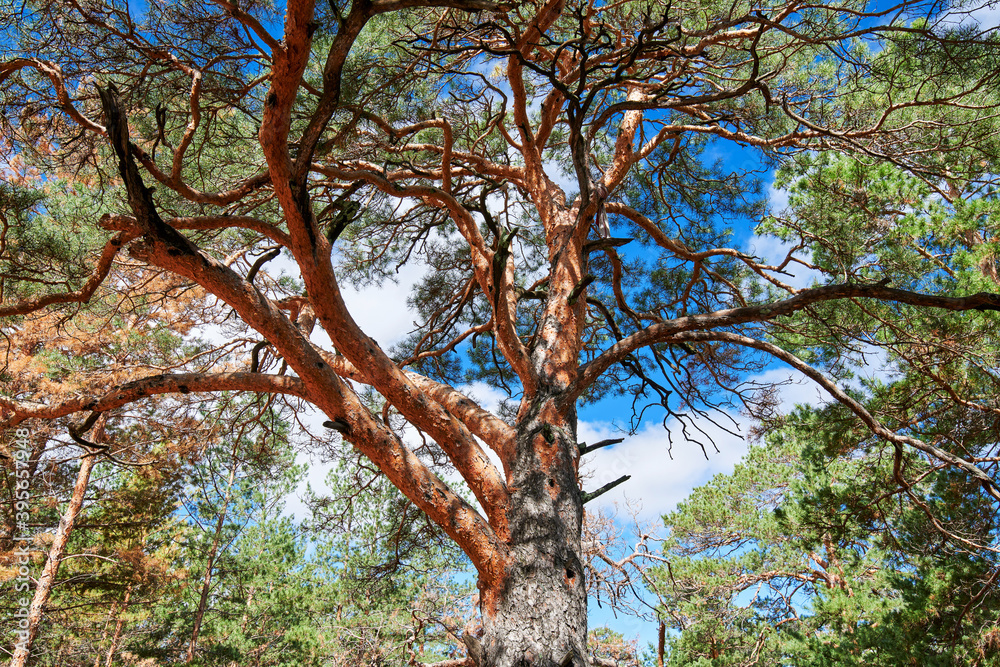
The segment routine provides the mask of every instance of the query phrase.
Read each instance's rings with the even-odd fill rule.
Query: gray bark
[[[517,457],[511,472],[509,515],[512,556],[501,591],[484,592],[484,635],[482,641],[483,667],[586,667],[587,602],[581,555],[581,534],[583,498],[576,475],[579,456],[574,419],[570,418],[554,425],[541,417],[543,401],[518,424]]]

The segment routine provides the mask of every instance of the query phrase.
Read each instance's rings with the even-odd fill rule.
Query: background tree
[[[463,630],[476,624],[472,600],[474,594],[469,563],[458,547],[357,452],[343,443],[335,449],[338,462],[327,478],[328,495],[311,495],[306,499],[313,513],[306,525],[315,542],[314,561],[318,576],[326,583],[324,603],[329,641],[337,646],[337,664],[420,664],[459,659]]]
[[[845,420],[834,409],[800,410],[789,416],[787,428],[755,447],[731,475],[720,476],[696,492],[665,520],[671,536],[664,544],[664,555],[671,567],[656,567],[649,576],[664,604],[662,611],[667,627],[681,631],[668,641],[666,665],[822,664],[934,664],[992,665],[1000,658],[995,641],[997,554],[987,521],[993,513],[979,495],[954,496],[962,490],[952,474],[923,467],[922,480],[911,487],[915,499],[888,484],[893,475],[891,459],[831,458],[821,443],[842,448],[844,439],[857,436],[843,428]],[[950,540],[938,524],[963,532]],[[921,467],[911,458],[908,469]],[[933,506],[932,519],[924,511]]]
[[[94,611],[99,620],[77,610],[92,606],[98,598],[114,606],[139,602],[169,576],[152,560],[147,540],[169,517],[182,466],[191,448],[191,438],[167,433],[157,421],[184,412],[176,405],[163,411],[163,403],[150,402],[111,420],[93,413],[83,425],[59,420],[30,429],[26,520],[22,520],[15,494],[16,472],[12,440],[5,442],[4,565],[13,565],[16,537],[35,534],[29,545],[39,586],[26,594],[32,599],[31,642],[41,630],[66,639],[109,623],[107,607]],[[160,285],[165,291],[146,301],[149,294],[140,288],[133,292],[135,307],[127,319],[114,310],[118,297],[97,300],[68,326],[64,314],[43,311],[26,318],[4,335],[8,362],[4,369],[5,388],[15,393],[32,393],[42,400],[57,400],[78,390],[81,381],[105,382],[133,367],[170,365],[185,327],[178,318],[178,331],[148,337],[138,333],[155,324],[157,296],[171,298],[174,312],[180,314],[191,303],[189,290],[174,291],[170,285]],[[15,243],[16,248],[32,247],[21,259],[45,263],[66,249],[61,240],[71,245],[81,242],[45,216],[34,215],[29,207],[14,211],[31,224],[19,231],[36,236]],[[55,272],[40,271],[22,282],[8,281],[7,289],[27,291],[58,277]],[[25,594],[12,589],[3,591],[9,622]],[[48,649],[65,658],[81,648],[69,642],[48,642]],[[103,359],[123,364],[108,377],[99,362]],[[127,281],[139,277],[127,269],[115,272],[115,278]],[[29,201],[33,207],[45,199],[40,193]],[[27,660],[26,650],[14,657],[15,663]],[[6,571],[13,578],[16,567]]]
[[[8,162],[55,181],[78,169],[93,178],[93,188],[57,193],[35,216],[87,232],[70,252],[37,258],[24,250],[27,229],[3,252],[11,287],[0,310],[14,329],[42,309],[67,312],[102,289],[120,296],[120,311],[131,311],[129,288],[106,279],[115,261],[197,293],[203,308],[182,314],[161,299],[165,329],[176,319],[224,327],[229,337],[210,354],[191,353],[171,365],[53,397],[36,390],[0,398],[4,425],[113,411],[156,395],[233,391],[291,396],[309,403],[466,553],[478,574],[483,630],[462,636],[472,663],[483,666],[588,664],[587,619],[581,531],[584,502],[595,496],[580,484],[577,405],[611,393],[633,394],[638,420],[650,404],[679,419],[754,399],[739,380],[776,359],[808,375],[897,453],[919,452],[995,502],[1000,492],[975,455],[952,442],[927,441],[898,413],[876,414],[838,386],[838,362],[858,342],[884,337],[902,363],[920,369],[932,356],[940,377],[976,357],[952,339],[993,336],[995,315],[964,319],[955,312],[1000,310],[1000,295],[971,292],[943,266],[939,273],[882,272],[865,254],[888,230],[815,263],[819,282],[803,289],[785,280],[797,246],[777,264],[752,256],[729,229],[758,219],[764,208],[754,176],[713,160],[725,146],[751,146],[768,160],[799,151],[848,154],[902,168],[944,198],[956,171],[979,190],[991,183],[998,50],[995,36],[939,20],[937,3],[803,5],[799,3],[528,2],[505,7],[482,0],[377,0],[325,5],[289,0],[281,29],[268,6],[217,0],[214,4],[158,3],[142,9],[104,2],[22,4],[0,71]],[[413,336],[386,352],[358,327],[337,281],[374,281],[409,262],[432,269],[411,296],[419,317]],[[398,418],[436,446],[479,504],[468,502],[393,427]],[[450,385],[486,377],[512,396],[505,422]],[[794,218],[785,226],[806,240],[826,236],[822,217]],[[946,382],[951,402],[995,411],[995,397],[968,397]],[[936,159],[957,146],[980,158],[966,164]],[[264,268],[277,249],[287,259],[285,276]],[[980,215],[973,233],[992,243],[992,232]],[[368,391],[380,397],[381,415],[371,411]],[[863,212],[863,195],[841,204]],[[914,60],[926,76],[913,84]]]
[[[772,429],[730,476],[719,476],[664,519],[671,534],[663,549],[670,566],[652,574],[669,626],[682,631],[671,643],[668,660],[673,664],[753,664],[757,662],[809,664],[995,664],[997,549],[995,536],[996,508],[986,497],[956,480],[954,470],[916,452],[908,452],[872,438],[839,404],[810,408],[800,407],[787,417],[777,416],[764,427]],[[996,283],[996,246],[982,220],[996,214],[996,194],[955,176],[946,181],[947,197],[937,197],[926,184],[886,164],[870,165],[851,159],[804,156],[781,175],[790,188],[790,208],[796,219],[816,219],[824,234],[802,239],[815,265],[830,269],[854,262],[849,255],[864,255],[863,271],[903,274],[928,283],[946,279],[983,288]],[[860,351],[879,359],[881,373],[858,367],[859,358],[808,338],[798,340],[813,356],[827,358],[837,373],[854,382],[853,394],[871,414],[882,414],[895,431],[959,451],[989,471],[997,464],[997,413],[978,400],[993,390],[991,373],[973,359],[995,355],[994,341],[953,337],[946,349],[901,352],[885,329],[901,330],[897,321],[870,307],[862,314],[887,323]],[[958,331],[947,318],[932,317],[906,326],[931,327],[942,338]],[[972,352],[966,364],[941,364],[943,357]],[[864,198],[860,210],[839,206],[839,201]],[[862,313],[842,312],[836,331]],[[873,243],[871,229],[885,226],[895,223]],[[957,406],[952,398],[960,393],[973,399]],[[901,249],[914,246],[923,262]]]

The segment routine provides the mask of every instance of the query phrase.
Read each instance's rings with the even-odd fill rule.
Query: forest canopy
[[[552,0],[501,3],[484,0],[187,1],[29,0],[3,4],[0,70],[0,310],[4,351],[0,403],[5,469],[2,542],[10,584],[4,604],[24,616],[10,626],[12,665],[35,663],[359,664],[360,660],[488,667],[586,667],[624,660],[612,633],[588,634],[588,596],[632,568],[585,538],[585,504],[628,480],[626,473],[594,489],[580,462],[621,439],[580,442],[580,410],[613,405],[626,436],[650,421],[666,425],[662,452],[636,465],[669,467],[669,442],[689,440],[711,451],[706,422],[732,429],[739,414],[756,420],[755,437],[774,448],[755,484],[733,489],[730,506],[687,505],[668,516],[663,568],[641,569],[662,632],[658,659],[684,664],[753,664],[766,650],[778,660],[851,661],[892,642],[921,642],[940,660],[996,661],[1000,632],[980,610],[995,604],[998,438],[998,208],[1000,43],[981,6],[933,2]],[[345,301],[345,288],[385,283],[407,267],[420,275],[408,297],[413,330],[384,350]],[[281,514],[281,500],[301,480],[297,452],[337,461],[333,498],[313,497],[310,524],[297,526]],[[826,403],[785,415],[763,373],[780,365],[824,391]],[[959,606],[942,615],[902,603],[874,613],[862,600],[953,596]],[[756,606],[740,598],[751,579],[775,592]],[[911,573],[940,575],[941,590],[912,590]],[[476,382],[504,394],[498,407],[474,400]],[[728,580],[713,589],[699,576],[710,566]],[[785,208],[767,203],[767,184],[789,197]],[[475,582],[450,576],[466,558]],[[33,563],[21,589],[19,557]],[[885,372],[863,373],[874,358]]]

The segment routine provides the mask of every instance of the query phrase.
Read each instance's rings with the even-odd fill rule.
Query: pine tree
[[[995,357],[971,343],[994,335],[1000,295],[965,283],[955,268],[995,240],[989,213],[968,218],[967,253],[923,256],[924,245],[898,247],[893,224],[876,224],[865,193],[834,182],[822,209],[768,226],[815,258],[760,259],[740,232],[766,214],[760,175],[734,165],[744,150],[771,165],[800,156],[803,174],[818,175],[804,160],[846,156],[867,168],[896,167],[953,205],[952,185],[986,193],[995,181],[998,48],[995,34],[955,25],[931,2],[908,1],[891,8],[851,1],[817,6],[780,2],[587,3],[556,0],[504,5],[485,0],[288,1],[281,12],[261,3],[157,2],[138,7],[101,1],[33,3],[3,10],[8,30],[0,72],[0,114],[11,181],[23,190],[7,199],[12,241],[4,247],[3,317],[19,333],[50,315],[46,339],[85,320],[95,297],[124,318],[149,308],[161,326],[142,332],[149,347],[171,351],[171,364],[136,364],[108,355],[38,386],[12,386],[0,400],[0,422],[5,426],[126,411],[161,395],[184,403],[229,392],[263,395],[290,407],[307,402],[466,554],[476,571],[482,627],[461,637],[478,667],[589,664],[582,538],[583,504],[605,490],[581,486],[578,408],[603,396],[633,396],[636,423],[653,412],[693,434],[695,417],[740,404],[763,407],[742,380],[774,361],[791,365],[827,391],[894,452],[953,469],[971,490],[1000,500],[988,459],[955,443],[922,439],[903,409],[873,413],[839,384],[861,344],[884,341],[898,362],[924,374],[937,397],[990,414],[997,395],[965,394],[995,382],[985,370],[965,385],[966,369]],[[418,319],[412,336],[385,351],[358,325],[344,298],[343,285],[384,281],[404,265],[430,267],[410,296]],[[436,451],[476,499],[473,505],[392,424],[402,420]],[[510,399],[502,415],[491,414],[460,390],[478,378],[504,390]],[[804,260],[820,274],[811,288],[789,283],[787,269]],[[31,346],[12,348],[15,363],[36,362]],[[909,275],[918,258],[936,268]],[[905,470],[891,488],[912,487]]]

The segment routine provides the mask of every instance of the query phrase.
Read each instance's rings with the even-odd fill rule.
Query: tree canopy
[[[463,631],[464,664],[489,667],[589,665],[610,660],[588,652],[582,521],[584,504],[606,489],[583,488],[579,460],[599,445],[577,441],[578,406],[613,396],[632,401],[631,427],[652,416],[696,440],[699,417],[725,422],[738,409],[768,419],[774,394],[747,380],[775,363],[791,366],[828,393],[838,418],[867,445],[863,455],[893,472],[871,479],[923,506],[931,528],[950,540],[966,539],[948,526],[954,509],[969,501],[993,523],[999,494],[992,423],[998,413],[996,180],[1000,55],[996,32],[961,19],[978,8],[932,2],[644,1],[338,0],[163,2],[135,6],[113,0],[66,0],[5,6],[0,102],[5,181],[0,191],[3,331],[6,350],[0,424],[67,428],[84,461],[143,464],[164,454],[136,433],[153,423],[180,434],[202,405],[242,405],[259,415],[318,411],[327,421],[312,445],[327,448],[334,432],[358,452],[354,466],[372,466],[466,554],[476,571],[482,624]],[[409,301],[417,320],[405,340],[386,351],[361,328],[342,287],[391,280],[404,265],[422,269]],[[876,400],[849,379],[875,350],[908,381]],[[463,390],[477,380],[502,389],[510,398],[493,414]],[[786,211],[770,210],[763,185],[773,168],[790,194]],[[931,470],[957,489],[931,504],[915,490]],[[243,470],[238,428],[222,470]],[[780,243],[781,257],[758,256],[754,244],[765,237]],[[853,444],[827,447],[829,456],[853,456]],[[291,438],[268,425],[266,438]]]

